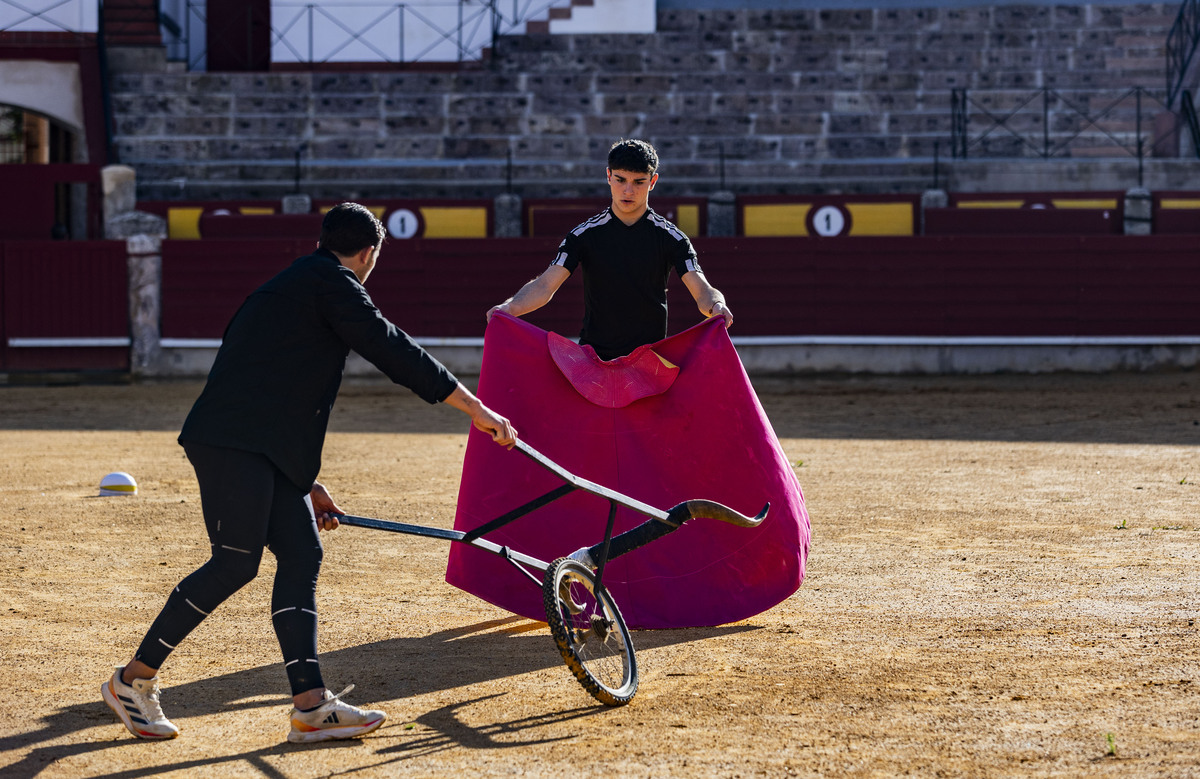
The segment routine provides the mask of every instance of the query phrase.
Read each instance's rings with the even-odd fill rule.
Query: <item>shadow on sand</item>
[[[371,700],[397,700],[507,678],[562,665],[551,638],[530,633],[545,626],[515,615],[440,632],[421,638],[397,638],[322,654],[323,671],[327,679],[352,679],[370,693]],[[280,775],[266,758],[299,750],[338,748],[362,749],[371,739],[300,745],[283,741],[286,725],[281,712],[290,702],[280,667],[272,664],[165,688],[164,703],[170,717],[186,732],[188,719],[219,713],[226,715],[266,708],[261,717],[280,716],[280,743],[265,749],[174,764],[162,764],[98,775],[112,779],[158,775],[165,772],[246,763],[270,777]],[[398,762],[454,748],[487,749],[518,747],[573,738],[520,738],[521,734],[547,725],[603,715],[608,709],[579,690],[565,706],[547,694],[544,713],[479,725],[464,724],[458,712],[479,703],[508,693],[472,697],[386,725],[379,733],[395,727],[413,731],[414,738],[378,749],[379,764]],[[3,768],[4,777],[34,777],[58,761],[108,750],[154,748],[133,738],[122,728],[100,698],[98,679],[96,701],[63,708],[41,719],[29,731],[0,738],[0,752],[27,752],[22,759]],[[637,632],[633,640],[639,649],[667,647],[757,629],[749,624],[719,627]],[[111,723],[113,740],[71,743],[71,734]]]

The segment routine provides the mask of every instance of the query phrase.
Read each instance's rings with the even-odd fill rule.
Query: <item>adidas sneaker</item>
[[[157,677],[149,679],[134,679],[132,684],[125,684],[121,677],[124,667],[117,667],[111,679],[101,687],[102,698],[132,734],[142,739],[167,739],[177,737],[180,729],[166,718],[160,706],[160,689]]]
[[[326,689],[324,695],[326,700],[315,709],[305,712],[293,708],[291,715],[291,730],[287,738],[289,742],[304,743],[328,740],[353,738],[371,732],[383,724],[387,717],[383,711],[361,709],[344,702],[340,698],[355,688],[353,683],[336,696]]]

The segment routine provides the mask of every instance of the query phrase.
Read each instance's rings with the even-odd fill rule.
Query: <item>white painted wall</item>
[[[1,60],[0,65],[0,103],[19,107],[52,118],[84,137],[84,116],[79,65],[75,63],[67,63],[32,60]]]
[[[551,34],[628,33],[652,33],[656,31],[656,3],[651,0],[595,0],[593,6],[573,6],[571,19],[554,19],[550,21],[550,30]]]

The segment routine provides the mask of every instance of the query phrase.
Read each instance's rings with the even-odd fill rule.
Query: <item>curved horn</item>
[[[756,517],[749,517],[722,504],[712,501],[699,499],[685,501],[689,517],[698,518],[702,517],[714,519],[741,527],[757,527],[766,517],[770,508],[770,502],[766,504]]]

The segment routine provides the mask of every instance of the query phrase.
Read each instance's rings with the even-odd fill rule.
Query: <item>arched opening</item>
[[[78,162],[76,132],[53,118],[16,106],[0,104],[0,163],[17,164],[49,164]]]

